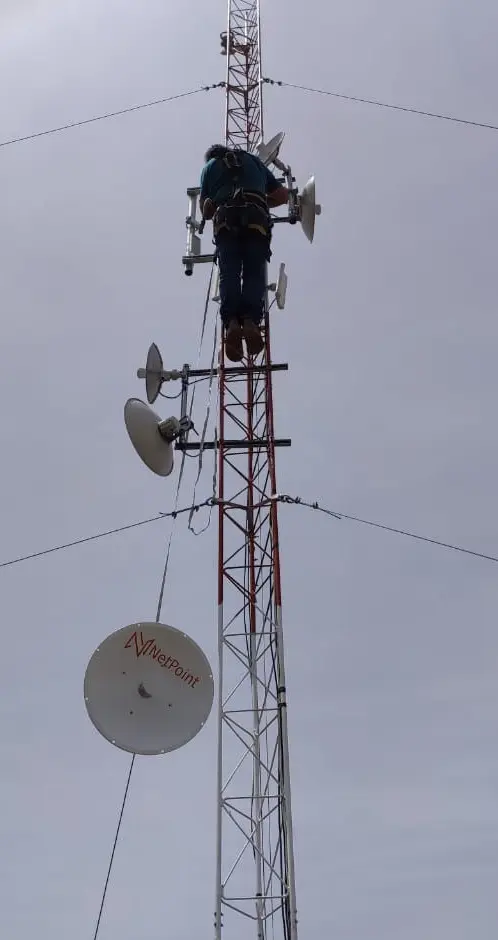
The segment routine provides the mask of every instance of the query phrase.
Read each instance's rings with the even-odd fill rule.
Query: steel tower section
[[[221,34],[222,51],[227,57],[225,133],[226,142],[231,146],[240,146],[253,152],[263,135],[263,119],[261,53],[260,6],[259,0],[228,0],[228,15],[227,32]]]
[[[218,793],[215,939],[297,940],[297,924],[283,643],[275,454],[276,447],[290,445],[289,440],[275,439],[272,376],[287,367],[272,363],[267,297],[264,326],[265,348],[258,358],[245,360],[237,369],[225,361],[224,347],[220,351],[218,448],[219,561],[218,574],[219,678],[218,730]],[[225,133],[227,144],[253,151],[262,137],[263,125],[259,0],[229,0],[227,32],[222,34],[222,52],[227,58]]]

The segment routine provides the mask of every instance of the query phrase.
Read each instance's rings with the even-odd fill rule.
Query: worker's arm
[[[201,214],[203,219],[208,220],[212,219],[215,211],[215,206],[209,196],[207,173],[207,164],[201,173],[200,188],[200,196],[199,203]]]
[[[287,187],[283,186],[270,170],[265,166],[266,176],[266,187],[267,203],[269,208],[274,208],[285,204],[289,198],[289,191]]]
[[[267,203],[269,208],[274,208],[282,205],[288,202],[289,196],[289,191],[287,187],[283,186],[279,186],[277,189],[267,194]]]

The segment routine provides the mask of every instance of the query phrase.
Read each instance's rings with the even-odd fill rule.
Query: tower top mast
[[[222,53],[227,58],[226,81],[225,138],[228,146],[243,148],[254,153],[263,136],[263,87],[261,57],[261,41],[260,4],[259,0],[229,0],[227,30],[221,34]]]

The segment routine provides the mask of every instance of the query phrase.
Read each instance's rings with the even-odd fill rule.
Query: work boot
[[[239,322],[235,319],[231,319],[226,330],[225,349],[227,358],[234,362],[240,362],[243,357],[242,332]]]
[[[253,357],[259,354],[264,349],[264,340],[259,327],[253,320],[246,318],[243,324],[243,333],[246,345],[248,355]]]

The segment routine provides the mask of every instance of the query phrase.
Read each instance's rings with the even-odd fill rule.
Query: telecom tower
[[[268,284],[264,323],[264,349],[258,357],[244,359],[240,365],[227,364],[222,339],[217,366],[219,412],[216,440],[191,440],[192,424],[187,402],[189,381],[211,377],[213,370],[183,368],[165,372],[157,345],[150,346],[146,367],[137,373],[145,379],[148,403],[153,405],[164,381],[178,380],[182,382],[181,415],[162,420],[147,404],[131,398],[124,407],[127,430],[137,452],[152,471],[167,477],[173,470],[174,450],[195,452],[215,448],[218,463],[216,504],[218,509],[218,727],[215,939],[298,940],[283,639],[275,454],[277,448],[290,446],[291,440],[274,436],[273,374],[287,370],[287,364],[274,363],[271,356],[269,294],[273,292],[278,309],[284,307],[287,281],[283,263],[276,284]],[[85,696],[90,717],[100,732],[113,743],[133,753],[164,753],[189,741],[207,720],[213,698],[213,676],[202,652],[187,636],[161,624],[134,624],[108,638],[91,659],[87,672]],[[313,176],[298,195],[291,168],[279,160],[283,132],[263,143],[263,86],[259,0],[228,0],[228,27],[221,35],[221,52],[226,58],[226,94],[225,143],[257,153],[266,164],[277,168],[290,192],[286,216],[273,217],[274,224],[299,222],[309,242],[313,241],[315,218],[318,213]],[[188,276],[199,263],[216,265],[215,253],[201,253],[202,220],[198,216],[199,187],[188,188],[187,249],[182,261]],[[111,700],[103,694],[101,652],[109,644],[104,674],[121,689]],[[169,709],[165,725],[164,707]]]

